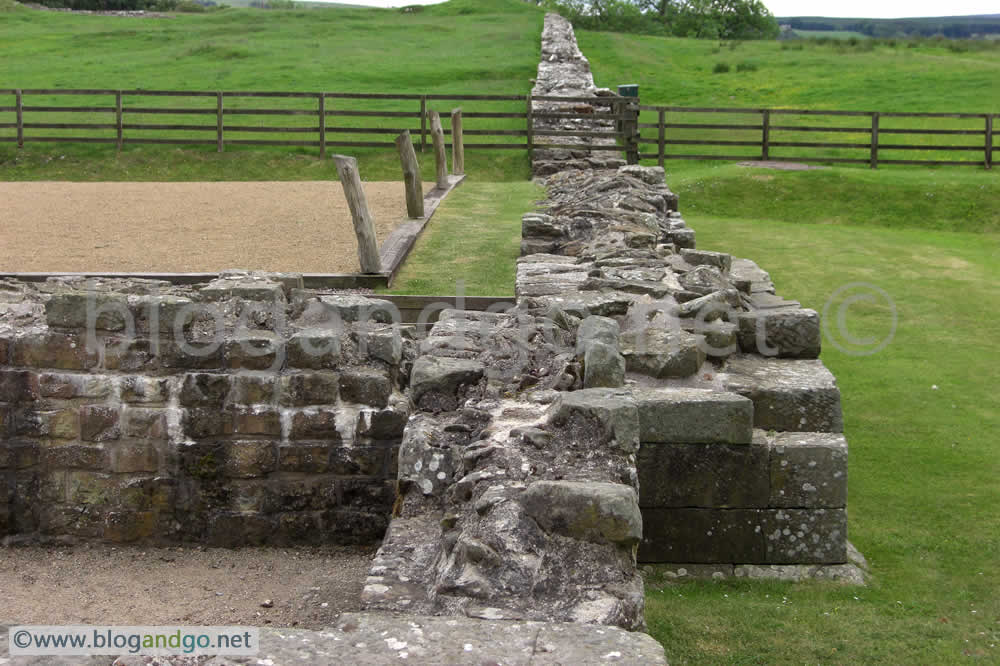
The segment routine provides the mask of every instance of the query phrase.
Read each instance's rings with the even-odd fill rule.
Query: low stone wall
[[[301,289],[302,276],[231,274],[202,285],[187,288],[148,280],[89,280],[53,279],[41,284],[0,281],[0,534],[69,535],[118,541],[188,539],[218,545],[324,542],[342,543],[375,542],[383,535],[395,494],[396,454],[409,411],[406,389],[412,345],[392,322],[392,305],[382,301]]]

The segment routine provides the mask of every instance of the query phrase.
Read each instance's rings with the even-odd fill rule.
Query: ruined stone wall
[[[220,545],[326,542],[376,542],[383,534],[395,493],[396,454],[409,409],[405,396],[411,344],[392,322],[391,303],[301,289],[301,276],[231,274],[207,284],[184,288],[147,280],[92,280],[52,279],[43,283],[0,282],[0,535],[66,535],[115,541],[180,539]]]

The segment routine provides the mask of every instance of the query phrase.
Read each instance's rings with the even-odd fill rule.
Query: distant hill
[[[883,19],[812,17],[778,17],[779,24],[790,26],[792,30],[811,32],[851,32],[873,37],[942,36],[955,39],[1000,36],[1000,14],[983,15],[919,18]]]

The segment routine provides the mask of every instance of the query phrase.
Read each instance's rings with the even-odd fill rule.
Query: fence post
[[[639,164],[639,132],[638,127],[639,105],[638,98],[633,101],[627,101],[622,106],[623,112],[626,117],[623,121],[623,129],[626,139],[626,160],[628,164]]]
[[[449,183],[446,152],[443,131],[441,124],[439,113],[436,111],[430,111],[429,113],[433,146],[435,154],[436,170],[436,186],[440,189],[447,189]]]
[[[879,112],[872,112],[870,167],[872,169],[877,169],[878,163],[879,135]]]
[[[665,164],[665,136],[666,112],[662,108],[658,113],[658,164],[662,169]]]
[[[24,141],[23,130],[23,108],[22,91],[19,89],[15,91],[16,103],[17,145],[18,148],[23,148]]]
[[[319,93],[318,98],[319,128],[320,156],[324,160],[326,155],[326,150],[325,99],[325,93]]]
[[[405,129],[395,140],[401,163],[405,188],[406,204],[408,218],[417,219],[424,217],[424,209],[422,187],[422,180],[420,175],[418,163],[409,131]]]
[[[991,169],[992,165],[993,141],[993,137],[992,116],[986,114],[985,119],[985,169]]]
[[[119,89],[116,94],[116,129],[117,149],[120,153],[122,149],[123,143],[123,106],[122,93]]]
[[[223,152],[223,93],[218,91],[217,96],[217,152]]]
[[[361,182],[355,158],[342,155],[333,155],[341,184],[350,209],[358,243],[358,254],[361,271],[365,273],[381,273],[381,262],[378,250],[374,225]]]
[[[762,111],[762,161],[767,161],[769,158],[770,136],[769,138],[770,128],[770,111],[766,109]]]
[[[534,159],[533,155],[534,151],[533,111],[533,97],[531,93],[528,93],[526,100],[526,120],[527,146],[529,161],[529,165],[533,164]]]
[[[461,108],[456,108],[451,111],[452,153],[452,171],[453,175],[464,175],[464,144]]]
[[[420,152],[423,153],[425,149],[426,141],[426,124],[427,120],[426,103],[426,96],[422,95],[420,99],[421,134],[420,143]]]

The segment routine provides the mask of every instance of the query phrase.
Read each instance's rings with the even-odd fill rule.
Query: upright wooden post
[[[326,148],[325,97],[325,93],[319,93],[318,98],[319,130],[320,154],[321,159],[324,159],[326,155]]]
[[[217,152],[223,152],[223,93],[218,91],[217,96]]]
[[[115,104],[116,110],[116,128],[117,150],[121,152],[123,145],[123,106],[122,93],[119,89],[116,94],[116,100]]]
[[[662,108],[658,113],[658,165],[662,168],[664,167],[665,159],[665,138],[666,112]]]
[[[639,164],[639,135],[638,124],[639,108],[638,99],[625,102],[622,106],[626,118],[623,122],[623,130],[625,131],[627,148],[626,153],[626,160],[628,164]]]
[[[870,167],[872,169],[877,169],[878,163],[879,131],[879,113],[877,112],[872,113],[871,138]]]
[[[19,89],[15,91],[16,103],[16,121],[17,127],[16,131],[18,148],[23,148],[24,141],[23,130],[23,108],[22,91]]]
[[[431,133],[435,155],[436,169],[436,186],[440,189],[447,189],[449,183],[446,152],[444,139],[443,130],[438,112],[434,111],[429,112],[431,127]]]
[[[423,153],[425,149],[426,141],[426,127],[427,119],[426,96],[422,95],[420,99],[420,112],[421,124],[420,147],[420,152]]]
[[[993,135],[992,116],[986,114],[985,119],[985,169],[991,169],[992,165],[993,141]]]
[[[767,161],[769,158],[770,136],[769,138],[770,128],[770,111],[766,109],[762,111],[762,161]]]
[[[527,146],[529,161],[529,166],[533,164],[534,142],[533,115],[533,99],[532,94],[528,93],[526,100],[526,120]]]
[[[352,157],[341,155],[333,155],[341,184],[351,212],[358,243],[358,254],[361,272],[366,273],[381,273],[381,262],[378,250],[374,225],[361,182],[356,159]]]
[[[418,219],[424,217],[424,209],[422,187],[422,180],[420,175],[418,162],[409,131],[405,129],[395,140],[401,163],[406,196],[407,216],[412,219]]]
[[[455,175],[464,175],[464,145],[462,121],[462,112],[460,108],[456,108],[451,111],[452,153],[452,173]]]

